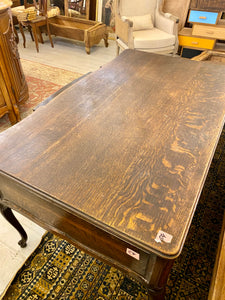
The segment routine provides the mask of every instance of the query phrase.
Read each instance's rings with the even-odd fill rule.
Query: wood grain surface
[[[224,123],[225,107],[225,67],[206,62],[199,62],[131,50],[127,50],[112,62],[74,84],[45,106],[41,107],[31,115],[11,128],[0,134],[0,172],[2,177],[9,176],[15,185],[24,187],[34,193],[40,193],[53,206],[65,208],[76,216],[81,216],[83,220],[113,235],[133,244],[144,251],[151,252],[166,258],[174,258],[180,253],[188,230]],[[155,239],[160,229],[173,236],[171,242],[156,243]],[[23,207],[23,200],[15,193],[13,201]],[[0,181],[0,189],[7,200],[7,183],[3,187]]]

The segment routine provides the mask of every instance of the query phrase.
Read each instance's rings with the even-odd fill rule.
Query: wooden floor
[[[32,40],[28,32],[26,32],[26,48],[23,47],[23,43],[22,38],[20,32],[18,32],[20,40],[18,45],[19,53],[21,58],[26,59],[45,64],[84,74],[88,72],[97,70],[98,68],[107,63],[116,57],[116,45],[114,35],[111,34],[109,37],[109,45],[107,49],[104,45],[103,39],[98,45],[92,47],[90,55],[87,54],[85,50],[84,43],[59,37],[53,37],[54,48],[52,48],[50,43],[48,37],[43,34],[44,44],[39,44],[39,54],[36,50],[35,44]]]

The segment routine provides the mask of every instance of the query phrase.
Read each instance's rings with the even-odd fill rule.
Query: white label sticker
[[[135,251],[132,250],[128,248],[126,250],[126,254],[127,254],[134,258],[138,260],[140,260],[140,254],[135,252]]]
[[[173,237],[173,236],[163,231],[159,230],[155,239],[156,242],[159,243],[163,242],[170,243],[171,243],[171,241]]]

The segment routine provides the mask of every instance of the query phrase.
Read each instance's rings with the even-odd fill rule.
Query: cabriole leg
[[[6,220],[18,231],[21,236],[21,240],[17,243],[23,248],[26,247],[27,235],[25,231],[21,225],[16,218],[11,209],[0,203],[0,209],[1,213]]]

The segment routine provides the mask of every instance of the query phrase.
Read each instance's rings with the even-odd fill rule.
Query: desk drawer
[[[180,35],[179,38],[179,42],[180,46],[187,47],[197,48],[206,49],[211,49],[211,51],[214,47],[216,39],[206,39],[197,37],[189,36],[184,36]]]
[[[197,24],[194,24],[192,34],[195,35],[204,37],[208,37],[218,39],[225,40],[225,27],[223,26],[209,26]]]
[[[148,268],[155,265],[156,255],[152,253],[148,253],[138,248],[131,243],[127,242],[116,236],[108,232],[108,227],[104,230],[76,215],[76,213],[69,211],[69,208],[65,208],[64,204],[61,208],[60,202],[47,198],[41,193],[37,193],[8,177],[0,174],[1,190],[0,201],[3,205],[7,205],[10,203],[10,207],[28,216],[48,230],[75,244],[79,248],[94,256],[114,265],[124,271],[128,269],[131,271],[134,276],[140,276],[143,278],[149,278]],[[15,188],[15,193],[14,195],[13,188]],[[6,199],[14,199],[12,201]]]
[[[219,15],[219,13],[217,12],[211,12],[201,11],[191,10],[189,14],[189,17],[188,22],[192,23],[196,23],[213,24],[217,24],[218,19]]]

